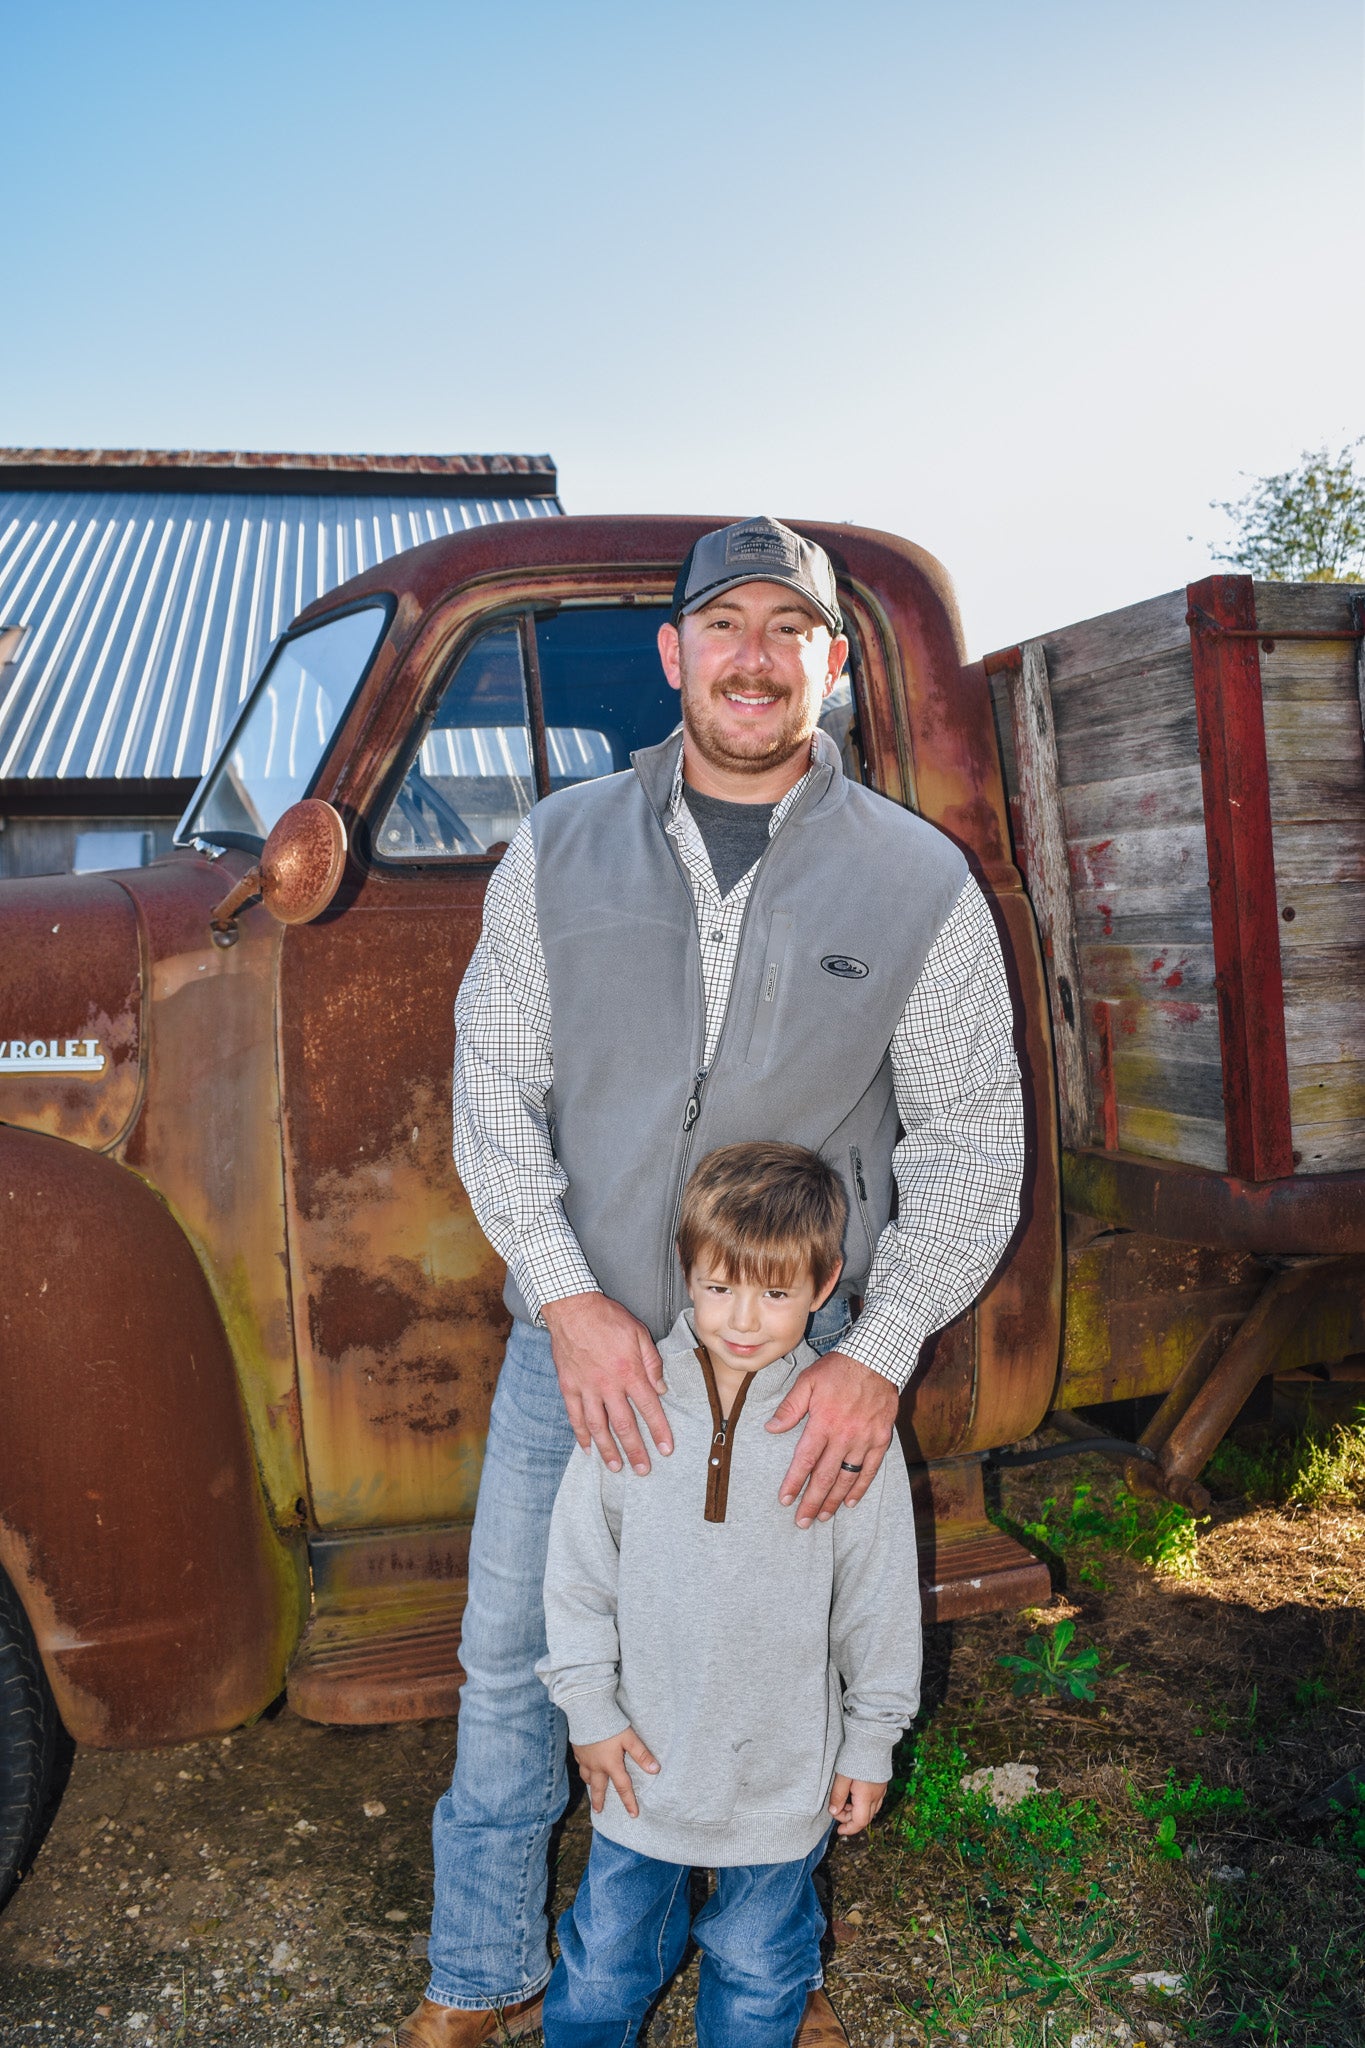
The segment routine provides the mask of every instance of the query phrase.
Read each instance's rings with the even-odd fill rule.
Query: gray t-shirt
[[[773,805],[743,803],[715,798],[684,786],[685,801],[708,853],[720,895],[725,897],[767,849]]]

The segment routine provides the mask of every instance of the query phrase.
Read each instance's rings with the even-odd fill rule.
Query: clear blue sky
[[[1311,446],[1365,432],[1365,127],[1358,0],[845,0],[466,5],[464,0],[235,0],[231,6],[0,0],[4,197],[0,218],[0,443],[359,450],[523,450],[556,456],[567,510],[769,511],[892,527],[939,554],[955,578],[973,652],[1157,592],[1206,570],[1224,524],[1207,506]]]

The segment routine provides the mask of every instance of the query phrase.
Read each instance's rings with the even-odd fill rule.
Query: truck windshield
[[[196,837],[257,851],[283,812],[306,793],[332,737],[374,653],[387,618],[388,607],[381,604],[359,608],[287,639],[276,651],[236,727],[223,754],[175,836],[182,842]]]

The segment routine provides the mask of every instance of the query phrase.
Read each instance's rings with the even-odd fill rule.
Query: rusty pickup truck
[[[23,1868],[49,1796],[59,1741],[129,1747],[182,1741],[247,1723],[279,1695],[318,1721],[387,1722],[454,1712],[467,1548],[490,1396],[506,1331],[501,1265],[478,1229],[450,1156],[453,1005],[495,861],[533,801],[567,782],[616,771],[675,722],[653,643],[681,557],[709,520],[592,517],[478,528],[401,554],[310,606],[282,638],[180,826],[175,852],[144,870],[0,884],[0,1207],[6,1280],[0,1325],[0,1889]],[[1202,1460],[1268,1356],[1255,1307],[1304,1253],[1353,1253],[1357,1226],[1322,1243],[1233,1174],[1123,1152],[1093,1045],[1082,1128],[1063,1060],[1071,1216],[1065,1245],[1053,1026],[1073,1033],[1079,998],[1050,935],[1046,964],[1020,863],[1044,878],[1043,823],[1060,828],[1055,747],[1002,745],[1001,716],[1034,731],[1041,658],[1018,650],[965,666],[949,581],[935,560],[900,538],[852,527],[806,526],[836,562],[853,652],[825,717],[852,774],[942,826],[963,848],[995,909],[1013,980],[1030,1130],[1023,1217],[1006,1259],[977,1304],[927,1344],[900,1417],[920,1514],[925,1612],[937,1619],[1018,1607],[1048,1594],[1047,1570],[987,1517],[982,1456],[1030,1436],[1052,1414],[1083,1435],[1097,1425],[1070,1412],[1125,1395],[1168,1394],[1152,1441],[1127,1447],[1136,1479],[1188,1499]],[[1274,1330],[1303,1326],[1301,1285],[1270,1305]],[[1320,1356],[1356,1349],[1350,1261],[1347,1312]]]

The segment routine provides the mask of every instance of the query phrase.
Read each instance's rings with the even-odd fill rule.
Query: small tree
[[[1214,506],[1236,522],[1236,543],[1216,558],[1264,580],[1316,582],[1365,581],[1365,476],[1356,472],[1356,451],[1365,445],[1364,436],[1333,456],[1326,448],[1305,452],[1295,468],[1259,479],[1242,499],[1230,502],[1214,501]]]

